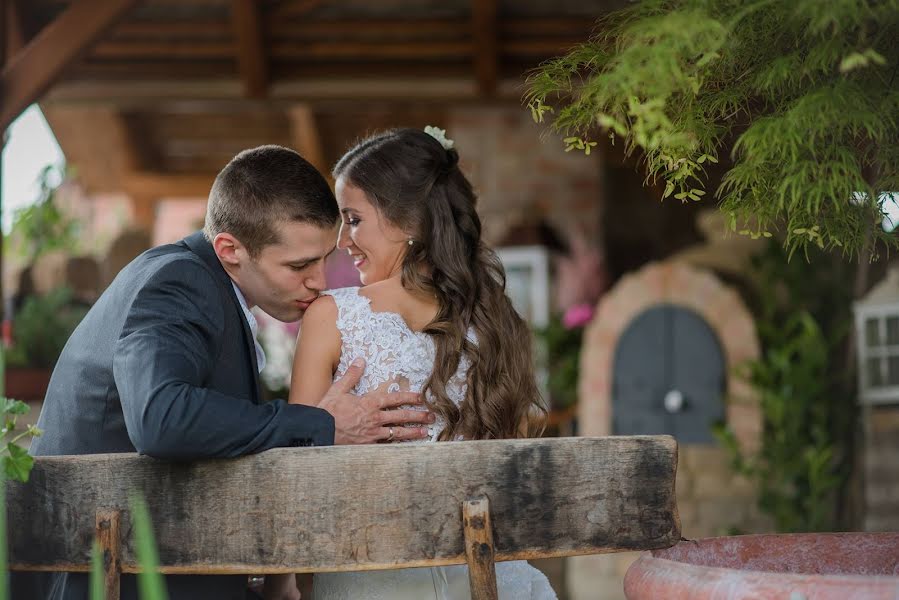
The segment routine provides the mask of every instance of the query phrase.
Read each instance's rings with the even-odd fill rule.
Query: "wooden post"
[[[121,511],[100,508],[96,513],[96,538],[99,544],[103,559],[104,587],[106,600],[120,600],[120,533]]]
[[[491,521],[489,507],[489,499],[484,497],[465,500],[462,507],[463,517],[465,551],[469,570],[470,586],[472,600],[497,600],[498,596],[494,557],[494,548]]]

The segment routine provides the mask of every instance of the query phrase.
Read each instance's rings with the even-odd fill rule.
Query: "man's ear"
[[[216,235],[212,243],[215,252],[221,262],[225,265],[236,267],[240,265],[247,253],[245,248],[238,239],[229,233],[223,232]]]

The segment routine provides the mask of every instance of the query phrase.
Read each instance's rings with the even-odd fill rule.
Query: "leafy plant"
[[[813,257],[820,268],[811,269],[802,261],[789,261],[780,245],[772,241],[765,253],[755,260],[755,271],[761,293],[756,321],[763,352],[759,359],[745,365],[739,376],[746,377],[758,396],[764,421],[761,446],[759,452],[748,457],[741,452],[732,431],[724,425],[717,427],[716,434],[730,452],[736,470],[754,479],[759,487],[759,508],[772,516],[779,532],[828,531],[842,528],[841,500],[850,470],[855,398],[853,368],[846,369],[846,347],[850,333],[850,314],[849,269],[838,258],[819,252]]]
[[[78,222],[61,211],[56,201],[57,188],[65,175],[56,165],[47,165],[41,172],[38,178],[40,193],[38,198],[34,203],[16,210],[13,216],[12,237],[21,239],[24,244],[23,250],[28,264],[33,264],[36,258],[45,252],[61,249],[68,250],[75,248],[78,240]]]
[[[53,367],[72,332],[87,312],[87,307],[73,303],[71,291],[67,288],[58,288],[46,294],[32,296],[27,299],[14,319],[14,344],[6,353],[7,364],[12,366]]]
[[[694,202],[704,198],[709,166],[730,152],[733,164],[719,168],[725,172],[715,193],[732,229],[759,238],[781,229],[788,251],[839,248],[846,254],[873,252],[877,239],[895,247],[899,240],[874,226],[883,219],[884,203],[899,184],[899,86],[895,85],[899,58],[895,36],[899,26],[899,0],[843,0],[828,2],[817,0],[644,0],[599,21],[594,38],[530,73],[526,100],[536,122],[550,121],[569,149],[590,150],[599,128],[623,142],[626,153],[641,152],[649,180],[661,179],[665,185],[664,196]]]
[[[17,431],[17,419],[29,412],[30,408],[26,403],[0,396],[0,412],[3,418],[4,425],[1,431],[3,443],[1,454],[2,458],[4,475],[3,479],[7,479],[27,482],[34,460],[18,442],[26,438],[40,436],[43,432],[33,424],[21,431]]]
[[[577,385],[579,369],[579,358],[583,334],[583,327],[566,327],[559,315],[553,315],[547,327],[537,330],[536,335],[544,342],[548,374],[547,383],[552,407],[556,409],[565,409],[577,403]]]
[[[30,407],[21,401],[0,397],[0,411],[2,415],[4,424],[0,434],[0,438],[3,442],[2,450],[3,474],[0,478],[0,542],[0,600],[7,600],[9,594],[7,583],[8,562],[6,540],[6,505],[5,492],[7,479],[27,482],[34,462],[32,457],[22,448],[18,445],[19,441],[27,437],[36,437],[42,434],[41,430],[34,426],[30,426],[16,434],[18,417],[28,413]],[[7,441],[7,436],[14,436]]]

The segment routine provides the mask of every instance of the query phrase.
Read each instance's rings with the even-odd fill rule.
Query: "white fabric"
[[[337,327],[341,335],[341,354],[335,380],[342,376],[355,358],[364,358],[367,364],[365,372],[354,391],[361,394],[377,389],[420,392],[431,373],[435,358],[434,344],[428,335],[412,331],[398,313],[373,311],[368,298],[359,294],[359,288],[345,288],[326,292],[333,297],[338,309]],[[457,566],[343,573],[324,573],[314,575],[314,600],[470,600],[467,566]],[[525,561],[496,563],[499,596],[500,600],[555,600],[556,596],[544,575]],[[469,364],[464,358],[446,388],[451,400],[459,406],[466,395],[465,379]],[[436,441],[445,424],[439,421],[428,428],[429,438],[420,442]]]
[[[266,364],[266,357],[263,349],[258,340],[258,324],[257,320],[249,308],[244,296],[236,284],[232,281],[232,286],[238,299],[244,315],[251,331],[256,352],[258,372],[262,372]]]

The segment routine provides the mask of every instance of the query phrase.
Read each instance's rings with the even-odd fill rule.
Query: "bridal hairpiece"
[[[447,138],[445,134],[446,133],[445,129],[442,129],[429,125],[424,128],[424,132],[428,134],[437,140],[445,150],[449,150],[453,148],[454,142],[453,140]]]

